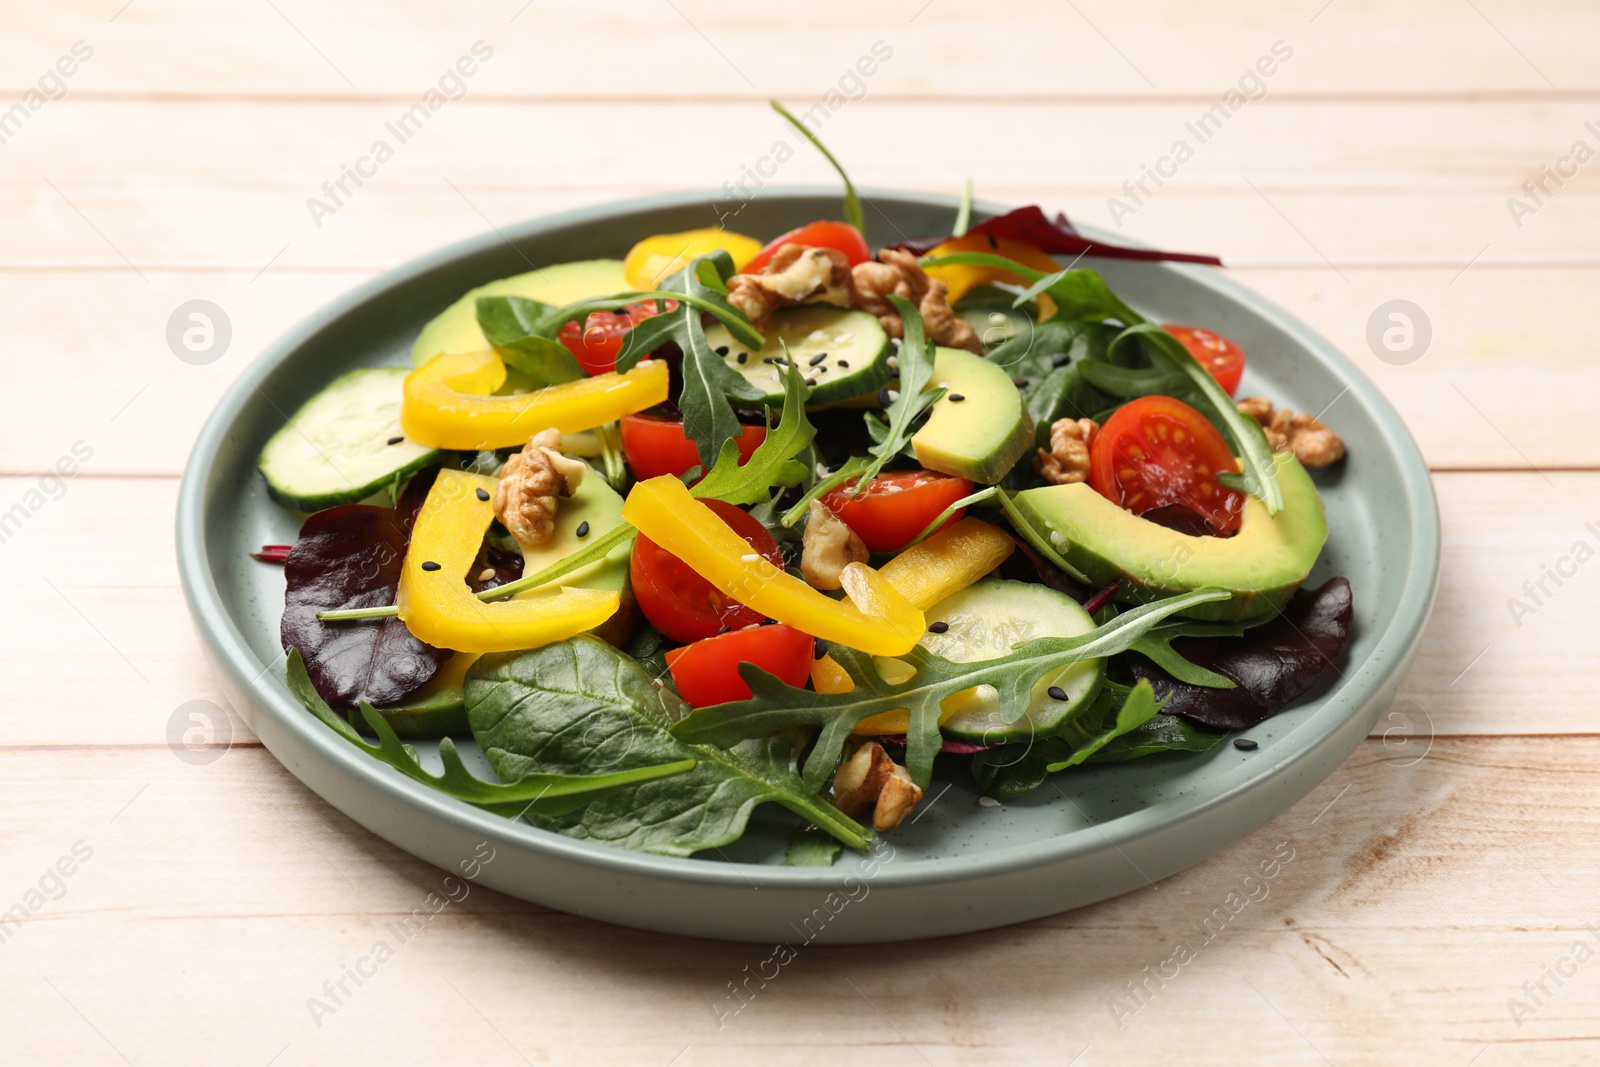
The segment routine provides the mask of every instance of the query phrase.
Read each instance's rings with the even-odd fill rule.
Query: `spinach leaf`
[[[535,333],[541,319],[550,312],[549,306],[538,301],[516,296],[479,297],[476,303],[476,313],[479,326],[495,351],[507,365],[527,375],[536,385],[543,386],[578,380],[585,376],[585,372],[570,351],[556,339]]]
[[[318,719],[359,749],[413,779],[453,797],[507,816],[563,813],[587,803],[594,796],[607,790],[686,773],[696,766],[692,758],[595,775],[529,774],[507,784],[485,782],[471,774],[450,737],[439,741],[443,773],[436,776],[422,766],[413,747],[403,744],[385,719],[369,703],[363,702],[359,711],[379,741],[375,746],[362,739],[355,729],[323,701],[312,684],[298,649],[290,648],[285,679],[292,694]]]
[[[827,694],[791,687],[751,663],[739,664],[740,675],[752,689],[752,698],[697,709],[671,727],[673,735],[684,741],[727,746],[801,725],[821,727],[801,775],[808,789],[819,789],[836,768],[847,740],[858,723],[872,715],[903,708],[909,710],[906,765],[914,781],[925,789],[930,781],[933,759],[942,744],[938,721],[943,701],[960,690],[987,683],[997,690],[1002,721],[1015,722],[1027,712],[1037,678],[1077,660],[1108,656],[1128,649],[1134,639],[1174,612],[1228,597],[1223,590],[1203,590],[1133,608],[1078,638],[1038,638],[1019,646],[1005,656],[973,663],[953,663],[918,646],[900,658],[915,672],[899,685],[888,684],[869,655],[835,645],[831,655],[852,676],[854,690]]]
[[[1112,740],[1089,758],[1087,763],[1120,762],[1170,752],[1204,752],[1218,744],[1225,737],[1223,733],[1200,729],[1182,718],[1171,715],[1156,715],[1135,729]]]
[[[373,608],[394,603],[410,533],[403,516],[389,508],[350,503],[310,514],[284,563],[286,585],[284,610],[280,623],[281,647],[299,649],[317,692],[332,705],[346,710],[366,701],[382,706],[399,702],[431,680],[448,653],[417,640],[397,617],[352,622],[325,622],[318,617],[321,611]]]
[[[922,417],[946,391],[942,388],[928,389],[933,375],[933,356],[926,341],[922,318],[916,307],[903,297],[891,294],[887,297],[902,317],[904,335],[898,356],[899,370],[899,393],[886,410],[887,424],[870,414],[866,416],[867,428],[874,442],[869,451],[873,458],[863,469],[853,495],[859,495],[890,461],[907,449]]]
[[[783,866],[794,867],[827,867],[832,865],[841,849],[840,843],[828,834],[811,825],[801,825],[795,832],[787,849]]]
[[[1060,735],[1032,741],[1027,746],[1005,745],[976,754],[972,766],[974,777],[987,795],[1004,801],[1033,792],[1051,774],[1085,762],[1119,738],[1141,728],[1155,716],[1161,705],[1150,685],[1142,681],[1128,691],[1119,705],[1110,690],[1101,692],[1087,713],[1073,720]]]
[[[705,477],[691,488],[697,499],[715,499],[738,505],[755,504],[771,500],[774,487],[798,485],[811,476],[811,470],[793,458],[809,447],[815,436],[815,429],[806,417],[804,406],[809,390],[805,385],[803,375],[793,360],[788,360],[785,399],[778,426],[769,432],[744,465],[740,466],[738,449],[733,439],[725,440],[716,463]]]
[[[656,853],[683,856],[730,843],[743,834],[751,811],[761,803],[777,802],[855,849],[865,847],[870,834],[803,784],[794,769],[794,752],[787,738],[766,735],[726,749],[687,743],[670,732],[689,709],[673,691],[657,686],[638,663],[595,637],[583,636],[530,651],[484,656],[470,670],[465,684],[468,720],[492,767],[505,779],[533,773],[595,772],[696,760],[694,770],[667,780],[623,788],[596,799],[579,812],[548,817],[534,811],[532,822],[564,834]]]
[[[1180,621],[1159,626],[1146,633],[1133,644],[1130,651],[1143,655],[1176,680],[1195,686],[1226,689],[1235,688],[1236,683],[1227,677],[1191,661],[1173,648],[1172,641],[1181,638],[1235,637],[1245,633],[1245,625],[1237,623],[1217,623],[1193,621]]]

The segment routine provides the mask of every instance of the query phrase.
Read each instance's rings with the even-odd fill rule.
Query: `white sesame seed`
[[[1006,321],[1006,317],[1003,313],[995,312],[991,312],[988,317],[989,322],[993,324],[1004,324]]]
[[[990,808],[996,808],[1001,806],[999,801],[989,796],[980,796],[978,799],[978,804],[983,807]]]
[[[901,347],[903,343],[903,338],[891,338],[891,343],[893,347],[897,349]]]
[[[833,341],[837,344],[843,344],[848,342],[853,335],[848,332],[837,334]]]
[[[899,362],[897,356],[890,356],[886,362],[889,367],[896,370],[899,368]]]
[[[744,562],[754,562],[764,558],[758,553],[748,553],[741,555],[740,559]]]
[[[891,404],[892,403],[899,399],[900,394],[897,390],[889,389],[887,392],[887,396]]]
[[[827,342],[828,336],[825,331],[819,329],[811,332],[807,337],[807,341],[820,344]]]
[[[480,572],[478,576],[478,581],[482,582],[486,582],[494,578],[496,574],[496,570],[492,567],[487,567]]]

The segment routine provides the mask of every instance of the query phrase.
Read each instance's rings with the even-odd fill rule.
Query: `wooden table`
[[[8,336],[0,403],[0,552],[8,690],[0,739],[0,912],[19,904],[27,921],[0,925],[1,1060],[18,1064],[711,1063],[1574,1063],[1600,1060],[1600,935],[1595,637],[1600,439],[1595,433],[1600,265],[1600,78],[1593,59],[1600,9],[1572,0],[1471,0],[993,3],[974,8],[944,0],[737,6],[704,2],[423,4],[68,0],[9,14],[0,43],[0,113],[0,277]],[[1435,470],[1447,541],[1440,603],[1400,704],[1341,770],[1267,828],[1191,870],[1121,899],[1017,927],[924,944],[809,950],[720,1029],[713,1006],[764,952],[606,927],[479,890],[444,911],[327,1014],[309,1006],[439,885],[443,874],[374,838],[308,792],[239,726],[204,764],[175,759],[167,731],[187,701],[222,701],[193,639],[176,582],[171,533],[180,466],[217,396],[278,333],[330,298],[411,255],[512,220],[636,193],[737,182],[781,133],[768,96],[806,108],[840,91],[825,137],[859,183],[954,191],[969,174],[982,197],[1050,206],[1167,246],[1223,253],[1236,277],[1303,316],[1361,364],[1402,410]],[[232,341],[204,366],[174,358],[168,317],[195,298],[224,309]],[[1421,358],[1380,360],[1367,339],[1373,311],[1397,298],[1422,307],[1433,335]],[[1210,941],[1192,931],[1264,859],[1293,850],[1279,877]],[[770,181],[830,181],[818,159],[801,154]],[[1181,941],[1195,956],[1160,986],[1144,979]],[[379,163],[370,146],[410,114],[410,137]],[[1193,156],[1162,163],[1181,137]],[[442,85],[438,109],[412,109]],[[851,74],[878,47],[871,76]]]

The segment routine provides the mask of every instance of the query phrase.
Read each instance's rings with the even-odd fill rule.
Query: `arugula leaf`
[[[945,265],[963,265],[993,267],[1018,276],[1031,283],[1028,289],[1014,300],[1015,307],[1046,293],[1057,303],[1060,317],[1068,320],[1117,321],[1130,325],[1147,321],[1115,295],[1095,270],[1069,268],[1053,273],[1046,273],[995,253],[977,252],[960,252],[921,260],[924,268]]]
[[[820,789],[839,762],[844,745],[857,724],[872,715],[902,708],[910,710],[906,766],[914,781],[925,789],[930,780],[933,760],[941,744],[938,721],[943,701],[957,691],[986,683],[997,690],[1002,722],[1015,722],[1027,712],[1035,683],[1041,675],[1082,659],[1102,657],[1128,650],[1133,640],[1170,615],[1202,603],[1226,599],[1225,590],[1203,590],[1137,607],[1085,634],[1069,638],[1040,638],[1023,644],[1004,657],[969,663],[953,663],[918,646],[900,658],[915,672],[901,685],[888,684],[869,655],[835,645],[830,654],[851,675],[856,687],[849,692],[825,694],[790,686],[751,663],[740,663],[738,672],[752,690],[752,698],[697,709],[671,727],[674,736],[685,741],[726,746],[798,726],[821,727],[801,777],[809,789]]]
[[[770,100],[770,106],[786,120],[816,148],[835,169],[845,186],[843,209],[846,220],[858,231],[865,234],[864,218],[856,190],[842,167],[833,155],[810,130],[786,109],[775,100]]]
[[[368,726],[379,739],[377,745],[368,744],[348,722],[327,706],[311,683],[298,649],[290,648],[285,677],[291,693],[312,714],[360,750],[417,781],[457,799],[507,815],[556,814],[572,810],[606,791],[687,773],[697,765],[691,757],[653,765],[638,765],[624,770],[593,775],[533,774],[518,776],[507,784],[485,782],[469,772],[451,738],[441,738],[439,752],[444,772],[436,776],[422,766],[413,747],[403,744],[388,723],[369,703],[361,702],[360,711]]]
[[[527,652],[486,655],[467,673],[466,702],[470,724],[490,763],[501,776],[639,767],[664,762],[696,761],[693,770],[675,778],[619,789],[568,815],[546,817],[536,811],[536,824],[572,836],[663,854],[684,856],[730,843],[743,834],[751,811],[762,803],[777,802],[855,849],[865,847],[870,834],[803,784],[794,771],[794,752],[788,739],[768,735],[725,749],[685,743],[669,732],[688,710],[682,699],[666,687],[658,687],[638,663],[599,639],[586,635]]]
[[[904,337],[898,353],[899,375],[899,394],[886,410],[887,424],[880,422],[870,414],[866,416],[868,429],[875,442],[868,450],[874,458],[863,469],[854,494],[859,495],[887,464],[909,446],[919,420],[946,391],[942,388],[928,389],[934,372],[932,355],[927,344],[921,315],[915,306],[905,298],[892,294],[887,297],[902,317]]]
[[[1211,688],[1232,689],[1237,684],[1230,678],[1190,661],[1172,647],[1172,640],[1187,637],[1236,637],[1244,634],[1245,626],[1237,623],[1213,623],[1192,621],[1163,624],[1151,630],[1134,643],[1130,650],[1146,657],[1174,678],[1187,684]]]
[[[1088,712],[1068,725],[1061,735],[1033,741],[1019,754],[1013,751],[1022,746],[1006,745],[977,754],[971,764],[974,777],[986,794],[997,799],[1006,800],[1027,794],[1040,786],[1049,775],[1087,761],[1120,737],[1141,728],[1155,716],[1161,705],[1152,687],[1142,681],[1127,692],[1119,707],[1109,689],[1102,692]]]
[[[788,847],[782,866],[791,867],[827,867],[832,865],[841,849],[840,843],[829,835],[810,825],[801,825],[795,832]]]
[[[780,522],[783,528],[791,528],[807,515],[810,503],[831,491],[866,469],[869,460],[862,456],[851,456],[834,472],[819,480],[788,510],[781,517]]]
[[[585,372],[570,351],[552,336],[543,336],[535,332],[540,320],[550,312],[549,306],[539,301],[517,296],[479,297],[476,303],[477,322],[495,351],[507,365],[527,375],[538,385],[543,386],[578,380],[585,376]]]
[[[1156,365],[1155,370],[1183,374],[1196,395],[1191,401],[1219,430],[1242,461],[1242,471],[1237,474],[1225,473],[1217,476],[1222,483],[1259,498],[1273,516],[1283,509],[1282,492],[1277,480],[1273,452],[1262,428],[1254,419],[1241,413],[1233,400],[1204,366],[1199,363],[1178,340],[1157,324],[1143,322],[1129,325],[1112,343],[1109,352],[1113,362],[1117,362],[1119,353],[1131,344],[1140,344]]]
[[[1120,762],[1170,752],[1205,752],[1223,740],[1225,734],[1201,729],[1174,715],[1157,715],[1135,729],[1114,739],[1088,758],[1089,763]]]
[[[973,203],[973,180],[969,177],[964,181],[963,194],[951,234],[951,238],[964,237],[970,225]]]
[[[787,364],[784,406],[777,427],[769,432],[744,465],[740,467],[738,447],[732,438],[725,441],[715,464],[704,478],[690,489],[698,499],[715,499],[738,505],[761,503],[771,499],[774,486],[794,486],[810,477],[810,470],[793,458],[806,449],[815,437],[815,429],[805,415],[805,402],[809,392],[802,373],[791,358]]]

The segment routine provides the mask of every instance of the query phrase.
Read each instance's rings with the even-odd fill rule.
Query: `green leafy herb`
[[[839,841],[813,826],[801,825],[795,832],[787,849],[783,867],[827,867],[832,865],[841,849]]]
[[[970,225],[973,203],[973,183],[970,177],[964,181],[963,193],[951,234],[951,238],[959,238],[965,236]]]
[[[542,302],[517,296],[479,297],[476,303],[477,321],[487,340],[507,365],[527,375],[536,385],[543,386],[578,380],[585,376],[585,372],[570,351],[553,336],[543,336],[536,332],[540,322],[552,309]]]
[[[691,772],[697,764],[691,756],[654,764],[636,763],[628,768],[596,774],[537,773],[515,776],[508,784],[490,783],[476,777],[466,768],[451,738],[439,741],[443,773],[435,775],[422,766],[415,750],[401,741],[386,720],[368,702],[360,704],[360,713],[378,739],[376,746],[365,741],[351,725],[324,702],[311,683],[298,649],[291,648],[288,658],[286,680],[291,693],[316,717],[360,750],[411,778],[460,800],[504,814],[554,815],[571,811],[603,793]]]
[[[1114,739],[1091,756],[1087,762],[1121,762],[1169,752],[1204,752],[1223,740],[1225,734],[1202,729],[1175,715],[1157,715],[1135,729]]]
[[[732,438],[725,441],[715,464],[707,475],[690,490],[698,499],[716,499],[739,506],[769,501],[774,487],[798,485],[810,476],[810,470],[794,458],[809,447],[815,436],[815,430],[805,414],[805,403],[809,390],[804,383],[804,376],[792,358],[787,363],[785,400],[778,426],[769,432],[744,465],[740,465],[737,444]]]
[[[1088,761],[1121,737],[1141,728],[1155,716],[1161,705],[1150,685],[1141,679],[1118,703],[1110,689],[1102,692],[1088,712],[1070,722],[1060,735],[1034,740],[1026,746],[1010,745],[988,750],[975,756],[972,767],[975,778],[986,794],[1000,800],[1007,800],[1032,792],[1051,774]]]
[[[1213,623],[1185,620],[1156,627],[1137,640],[1129,650],[1145,656],[1177,680],[1196,686],[1226,689],[1236,688],[1236,684],[1232,679],[1194,663],[1183,656],[1172,647],[1172,641],[1181,637],[1236,637],[1244,634],[1245,626],[1237,623]]]
[[[904,337],[898,353],[899,393],[886,409],[887,423],[870,414],[866,416],[868,429],[876,443],[868,449],[873,457],[862,471],[854,495],[861,494],[888,462],[908,448],[922,418],[947,391],[941,388],[929,389],[934,370],[932,355],[926,342],[922,318],[916,307],[903,297],[891,294],[888,298],[902,317]]]
[[[777,802],[854,849],[864,847],[870,834],[803,784],[794,769],[794,752],[788,737],[764,736],[724,749],[687,743],[673,736],[670,728],[684,716],[688,707],[672,690],[658,686],[636,661],[594,637],[582,636],[529,651],[485,656],[467,673],[466,705],[473,732],[490,763],[503,778],[535,773],[598,771],[694,760],[694,769],[675,778],[619,789],[568,815],[534,818],[535,823],[565,834],[656,853],[681,856],[726,845],[742,835],[751,811],[761,803]]]
[[[1104,657],[1129,649],[1133,640],[1170,615],[1200,604],[1228,598],[1224,590],[1203,590],[1137,607],[1085,634],[1070,638],[1040,638],[1023,644],[1005,656],[973,663],[953,663],[918,646],[900,658],[915,671],[909,679],[898,685],[887,683],[869,655],[838,646],[831,654],[854,680],[855,688],[849,692],[825,694],[789,686],[752,664],[740,664],[739,673],[753,691],[750,699],[697,709],[672,728],[674,735],[685,741],[725,746],[800,726],[821,728],[801,776],[809,789],[820,789],[839,762],[844,745],[857,724],[873,715],[901,708],[910,710],[906,766],[914,781],[925,789],[930,779],[933,759],[941,744],[938,721],[943,701],[960,690],[986,684],[997,689],[1002,722],[1016,722],[1029,710],[1033,686],[1041,675],[1082,659]]]
[[[772,108],[808,140],[825,158],[839,175],[845,186],[845,194],[843,207],[846,220],[860,232],[865,233],[865,224],[860,202],[854,187],[841,165],[831,153],[808,128],[777,101],[769,101]]]

